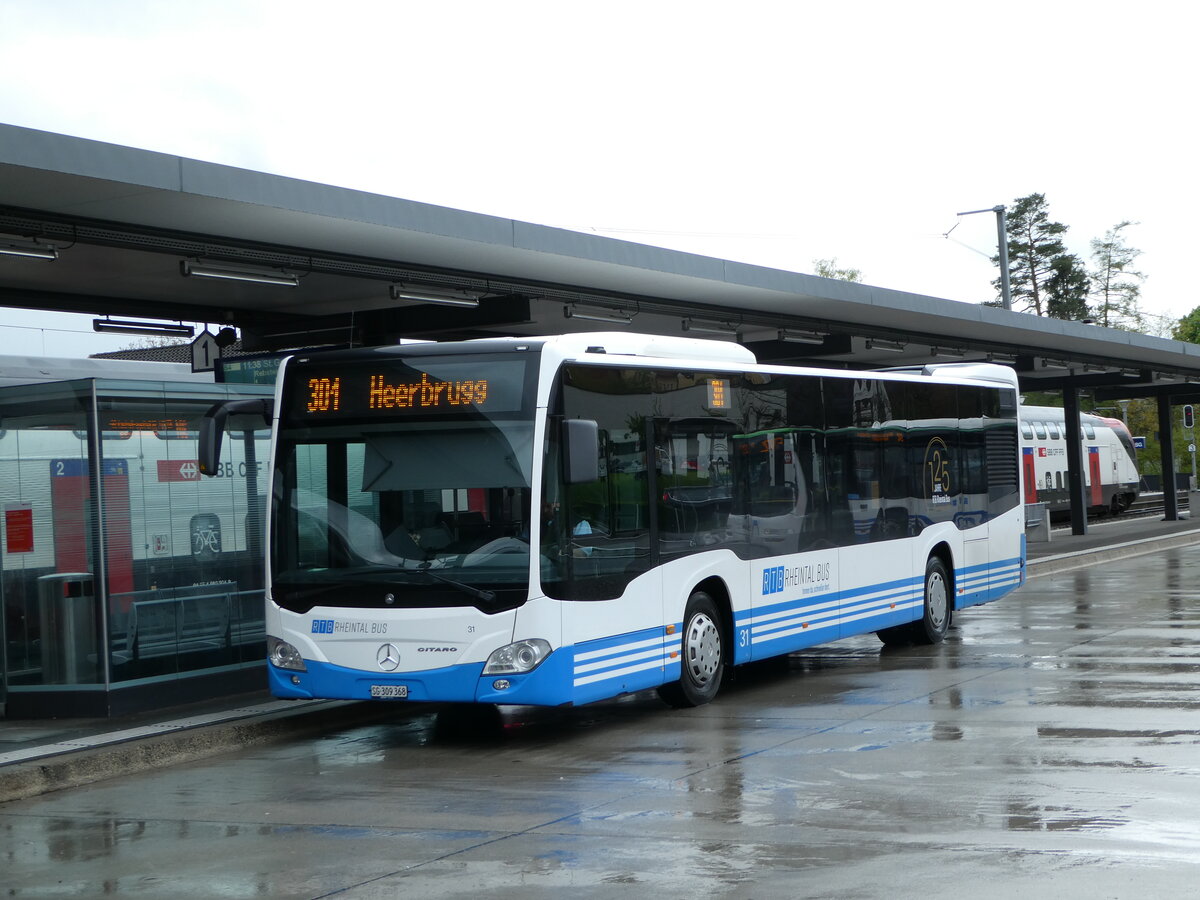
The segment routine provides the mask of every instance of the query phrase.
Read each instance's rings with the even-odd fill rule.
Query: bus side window
[[[853,441],[851,425],[853,409],[854,383],[849,379],[823,378],[825,445],[828,477],[827,484],[829,507],[829,538],[835,545],[846,546],[856,542],[855,509],[861,501],[852,449]]]

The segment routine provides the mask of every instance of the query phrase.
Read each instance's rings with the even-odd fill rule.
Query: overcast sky
[[[1126,240],[1142,250],[1143,310],[1175,319],[1200,305],[1191,271],[1198,193],[1195,121],[1197,8],[1187,4],[1012,0],[1004,4],[949,2],[606,2],[359,2],[0,0],[0,121],[489,214],[802,272],[828,257],[861,270],[866,283],[973,303],[994,297],[995,216],[955,216],[1044,192],[1052,218],[1069,226],[1068,249],[1088,258],[1090,241],[1124,219],[1134,221]],[[0,310],[2,353],[47,346],[48,355],[82,355],[129,341],[13,328],[14,324],[89,330],[86,318],[38,318]]]

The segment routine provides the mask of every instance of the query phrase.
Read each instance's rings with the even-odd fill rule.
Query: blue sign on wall
[[[51,459],[51,477],[82,477],[88,475],[89,471],[88,460],[81,458],[70,458],[68,459]],[[115,460],[105,459],[101,470],[105,476],[128,476],[128,461],[123,459]]]

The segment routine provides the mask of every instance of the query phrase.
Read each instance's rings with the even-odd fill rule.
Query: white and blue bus
[[[727,668],[854,635],[876,632],[886,644],[942,641],[955,611],[1002,597],[1024,581],[1025,562],[1015,375],[1003,366],[963,364],[869,373],[761,365],[738,344],[618,333],[593,333],[529,339],[511,338],[300,354],[282,364],[274,404],[266,595],[269,681],[275,696],[549,705],[579,704],[654,687],[670,705],[694,706],[714,698]],[[215,467],[223,411],[202,435],[201,469]]]

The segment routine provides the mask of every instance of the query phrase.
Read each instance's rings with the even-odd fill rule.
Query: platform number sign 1
[[[198,335],[191,343],[192,367],[192,372],[202,372],[213,371],[216,366],[216,361],[221,355],[221,350],[214,335],[206,330]]]

